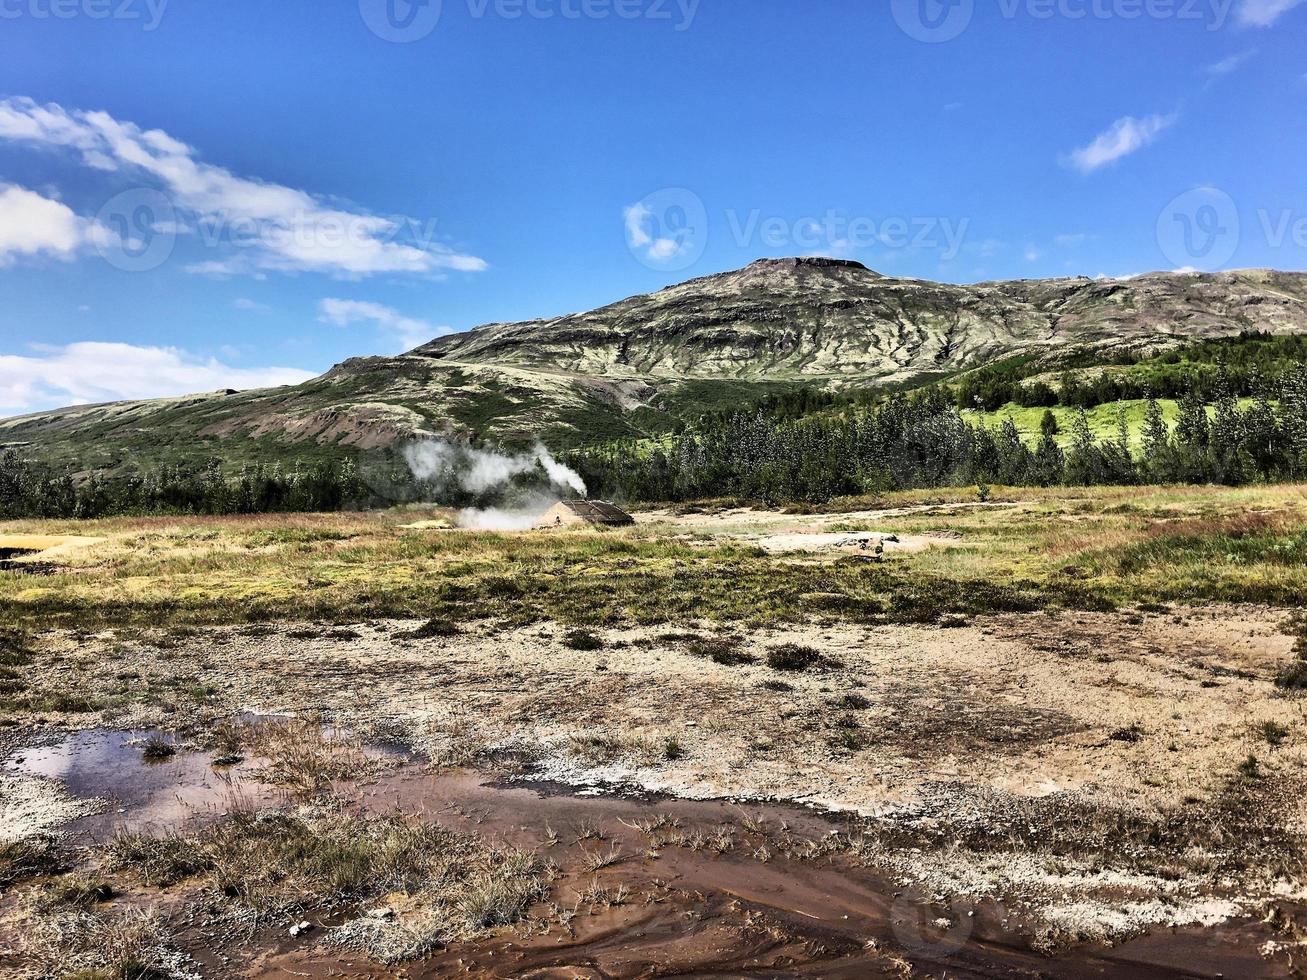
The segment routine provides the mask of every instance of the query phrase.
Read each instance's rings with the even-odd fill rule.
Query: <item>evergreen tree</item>
[[[1169,430],[1161,406],[1155,397],[1150,393],[1145,414],[1143,433],[1143,454],[1141,466],[1145,479],[1157,483],[1166,483],[1175,478]]]
[[[1210,439],[1209,423],[1205,402],[1195,388],[1185,393],[1179,404],[1179,414],[1175,431],[1175,475],[1179,481],[1191,483],[1205,483],[1210,481],[1208,452]]]
[[[1068,484],[1084,486],[1091,485],[1099,482],[1106,469],[1102,455],[1094,439],[1086,412],[1082,407],[1076,414],[1072,427],[1071,445],[1066,455],[1066,472],[1065,479]]]

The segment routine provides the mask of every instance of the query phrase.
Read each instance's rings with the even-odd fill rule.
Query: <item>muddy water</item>
[[[414,813],[451,828],[538,849],[561,868],[552,899],[563,909],[580,909],[570,923],[532,934],[518,930],[472,944],[457,945],[428,961],[406,965],[401,974],[412,979],[456,975],[546,978],[676,976],[719,977],[902,977],[901,961],[928,975],[954,977],[1290,977],[1286,964],[1262,959],[1257,950],[1270,936],[1261,925],[1234,923],[1217,930],[1174,930],[1146,936],[1113,949],[1085,946],[1048,958],[1032,951],[1023,926],[995,906],[932,901],[835,857],[802,858],[809,845],[841,830],[840,818],[798,808],[586,795],[548,784],[504,783],[470,771],[432,774],[418,761],[396,758],[393,749],[375,747],[397,765],[367,782],[337,786],[337,792],[365,811]],[[286,802],[279,792],[258,782],[255,762],[215,770],[212,753],[184,752],[158,763],[143,762],[141,746],[149,732],[86,732],[51,746],[26,750],[3,762],[6,770],[61,779],[75,795],[110,800],[108,809],[66,828],[86,843],[104,842],[118,828],[165,830],[220,816],[235,796],[265,806]],[[317,944],[323,930],[339,921],[309,918],[319,929],[294,941],[279,932],[217,952],[199,935],[186,945],[207,973],[268,978],[402,975]],[[730,839],[729,848],[662,846],[655,853],[635,824],[663,814],[706,841]],[[592,914],[577,896],[595,883],[626,891],[625,902]],[[621,852],[615,863],[598,871],[586,870],[590,854]]]
[[[101,812],[76,820],[62,828],[76,839],[89,843],[103,843],[120,830],[172,830],[191,820],[221,817],[236,794],[244,794],[259,803],[274,804],[279,794],[250,777],[248,762],[231,767],[214,767],[212,754],[182,752],[164,760],[146,761],[142,749],[146,741],[160,732],[94,731],[78,732],[56,744],[23,749],[3,762],[3,771],[60,780],[73,796],[104,801]]]

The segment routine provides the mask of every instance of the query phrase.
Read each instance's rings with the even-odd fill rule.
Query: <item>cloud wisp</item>
[[[0,416],[45,410],[66,405],[167,397],[214,390],[259,388],[301,383],[314,376],[312,372],[291,368],[237,368],[212,358],[201,358],[179,348],[139,346],[122,343],[81,342],[60,346],[33,345],[31,355],[0,355]]]
[[[100,111],[68,110],[56,104],[41,105],[28,98],[0,99],[0,139],[72,152],[87,168],[149,182],[163,190],[179,215],[157,215],[163,231],[178,218],[212,247],[238,251],[236,255],[197,264],[196,271],[222,270],[230,274],[257,271],[318,272],[348,279],[380,274],[436,274],[447,271],[479,271],[487,268],[483,259],[458,252],[435,239],[434,224],[380,216],[328,202],[305,191],[274,183],[236,175],[227,169],[202,161],[191,147],[160,130],[146,130]]]
[[[1254,57],[1257,53],[1256,49],[1251,49],[1231,55],[1205,66],[1202,73],[1211,78],[1217,78],[1232,74],[1240,67]]]
[[[1155,114],[1141,118],[1129,116],[1118,119],[1106,130],[1085,146],[1070,152],[1066,161],[1076,169],[1085,174],[1091,173],[1111,164],[1149,145],[1166,129],[1175,123],[1178,117],[1174,114],[1167,116]]]
[[[1238,20],[1241,25],[1253,27],[1270,27],[1283,15],[1303,2],[1303,0],[1242,0],[1238,12]]]
[[[424,320],[408,317],[389,307],[373,302],[328,298],[319,303],[319,321],[337,326],[345,327],[360,323],[369,323],[379,328],[391,336],[401,352],[411,350],[436,338],[452,332],[450,328],[431,324]]]

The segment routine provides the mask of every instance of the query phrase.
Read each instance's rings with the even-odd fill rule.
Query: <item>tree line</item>
[[[1124,371],[1104,371],[1089,378],[1066,371],[1052,384],[1044,380],[1030,381],[1031,374],[1044,371],[1038,360],[1022,355],[972,371],[950,384],[957,408],[994,411],[1010,403],[1029,408],[1047,407],[1090,408],[1119,401],[1149,398],[1179,399],[1193,392],[1212,402],[1225,393],[1254,398],[1266,379],[1277,379],[1307,359],[1307,335],[1273,335],[1264,332],[1245,331],[1235,337],[1206,339],[1146,358],[1129,351],[1103,363],[1096,355],[1085,355],[1081,364],[1073,357],[1066,367],[1108,366],[1129,368]]]
[[[35,518],[91,518],[122,514],[193,514],[212,515],[287,512],[335,511],[367,504],[373,496],[350,461],[314,463],[284,471],[278,466],[247,466],[234,475],[225,474],[217,458],[195,469],[170,464],[148,473],[131,473],[107,477],[93,473],[82,477],[23,457],[11,448],[0,454],[0,519]]]
[[[812,415],[794,415],[790,398],[768,407],[703,417],[694,428],[654,444],[627,441],[579,450],[566,458],[595,494],[627,501],[683,501],[715,497],[736,497],[779,504],[901,489],[990,484],[1023,486],[1159,483],[1237,484],[1307,479],[1307,364],[1298,364],[1273,381],[1256,380],[1250,405],[1240,406],[1241,386],[1219,365],[1210,399],[1204,386],[1193,384],[1180,396],[1176,424],[1167,424],[1156,393],[1149,393],[1141,431],[1133,434],[1123,408],[1112,434],[1096,437],[1082,406],[1065,434],[1047,411],[1039,438],[1027,442],[1009,417],[993,427],[964,419],[947,384],[826,408],[824,399],[805,404]],[[92,518],[120,514],[239,514],[357,509],[415,500],[467,506],[468,490],[417,483],[401,462],[382,480],[375,471],[366,480],[352,461],[326,461],[284,468],[256,464],[228,474],[216,458],[198,467],[164,466],[147,473],[77,474],[24,458],[12,449],[0,453],[0,518]]]
[[[728,496],[779,504],[901,489],[995,483],[1038,486],[1155,483],[1243,483],[1307,478],[1307,366],[1299,365],[1274,383],[1260,383],[1253,404],[1241,409],[1234,385],[1226,379],[1210,403],[1196,385],[1181,396],[1177,423],[1168,426],[1156,395],[1148,397],[1141,440],[1134,440],[1123,408],[1114,432],[1104,438],[1095,437],[1083,406],[1076,415],[1063,448],[1049,412],[1039,439],[1029,445],[1009,417],[995,428],[965,420],[946,390],[936,386],[910,395],[894,394],[875,404],[802,419],[773,418],[760,411],[732,415],[651,447],[631,441],[577,452],[569,460],[591,487],[606,495],[633,501],[679,501]]]

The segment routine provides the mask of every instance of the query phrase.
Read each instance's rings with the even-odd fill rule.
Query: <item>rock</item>
[[[308,921],[303,921],[289,928],[289,935],[292,937],[297,937],[306,933],[313,929],[313,925]]]

